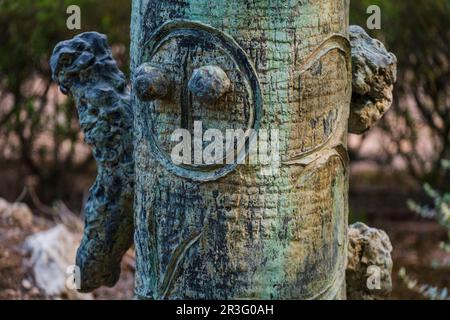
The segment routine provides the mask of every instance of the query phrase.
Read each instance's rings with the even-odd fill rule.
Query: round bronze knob
[[[133,84],[133,88],[136,92],[139,99],[143,101],[152,101],[158,99],[164,99],[169,95],[171,87],[171,82],[165,71],[155,66],[145,63],[140,66],[136,71],[134,78]]]
[[[194,70],[191,78],[188,84],[188,87],[190,91],[198,100],[209,103],[214,102],[221,98],[225,93],[229,91],[231,87],[231,83],[226,73],[220,67],[216,66],[204,66]]]

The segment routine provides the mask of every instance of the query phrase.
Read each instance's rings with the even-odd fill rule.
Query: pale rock
[[[4,215],[9,207],[10,206],[9,202],[2,198],[0,198],[0,216],[4,216]]]
[[[370,37],[360,26],[350,26],[350,36],[352,52],[352,92],[353,90],[349,122],[349,132],[353,133],[360,134],[368,130],[375,125],[378,120],[387,112],[393,101],[393,89],[396,81],[397,69],[397,57],[392,53],[388,52],[383,44],[379,41]]]
[[[30,236],[24,241],[24,248],[30,257],[27,262],[27,266],[31,269],[36,286],[49,298],[92,299],[92,295],[88,294],[81,294],[76,291],[66,287],[66,283],[68,276],[66,272],[68,267],[74,265],[76,252],[79,241],[79,236],[68,231],[64,225],[57,225],[56,227]]]

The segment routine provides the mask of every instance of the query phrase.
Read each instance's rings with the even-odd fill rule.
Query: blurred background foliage
[[[69,1],[41,0],[0,0],[0,169],[6,170],[12,166],[16,176],[3,183],[3,191],[10,197],[18,193],[25,182],[26,177],[32,176],[39,194],[46,202],[58,198],[70,198],[74,196],[79,200],[79,194],[73,195],[69,178],[71,173],[87,171],[91,168],[93,163],[89,151],[83,153],[80,149],[81,136],[77,120],[76,110],[71,99],[57,98],[57,91],[51,80],[51,73],[48,62],[56,42],[70,38],[79,33],[93,30],[107,34],[120,68],[127,74],[130,13],[130,1],[88,0]],[[75,3],[81,7],[82,30],[69,31],[66,26],[66,7]],[[6,178],[6,172],[0,172]]]

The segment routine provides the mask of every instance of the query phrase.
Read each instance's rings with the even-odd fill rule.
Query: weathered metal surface
[[[82,34],[70,40],[59,43],[55,48],[50,62],[54,79],[59,85],[62,91],[73,96],[76,102],[81,127],[85,135],[85,141],[93,147],[93,155],[97,163],[98,174],[95,182],[90,191],[84,211],[85,215],[85,228],[82,242],[77,254],[76,264],[80,269],[82,291],[90,291],[102,285],[112,286],[117,282],[120,272],[120,263],[123,255],[129,248],[133,241],[134,164],[133,155],[133,118],[129,94],[124,76],[118,68],[113,58],[105,36],[92,32]]]
[[[144,63],[154,64],[166,70],[174,83],[171,98],[144,102],[132,93],[135,118],[136,203],[136,244],[137,258],[136,293],[138,297],[155,299],[278,298],[291,299],[344,298],[347,210],[347,172],[346,139],[351,92],[350,50],[347,29],[347,1],[294,1],[269,3],[265,1],[180,1],[134,1],[132,24],[132,71]],[[167,157],[174,145],[169,136],[174,129],[184,127],[192,132],[194,121],[202,121],[204,130],[214,128],[222,130],[235,128],[280,129],[281,167],[276,175],[262,175],[260,165],[245,165],[210,167],[203,165],[177,166]],[[188,84],[194,70],[206,66],[218,66],[225,72],[231,83],[231,89],[213,103],[193,97]]]
[[[389,238],[385,232],[379,229],[371,228],[364,224],[359,222],[349,226],[349,237],[348,258],[346,274],[347,289],[348,299],[359,300],[378,300],[385,299],[392,290],[392,278],[391,276],[393,264],[391,253],[393,248]]]
[[[171,135],[174,130],[185,127],[194,136],[194,121],[202,121],[203,132],[210,128],[221,130],[225,133],[225,129],[241,129],[246,132],[259,128],[262,111],[262,98],[260,84],[255,71],[248,57],[241,47],[229,36],[212,27],[196,22],[181,20],[175,20],[162,24],[143,45],[144,50],[139,60],[138,75],[143,66],[151,65],[156,66],[170,77],[171,94],[169,98],[147,101],[138,97],[145,127],[149,129],[144,132],[149,143],[152,153],[165,168],[179,176],[199,181],[214,180],[231,172],[236,168],[236,164],[232,163],[220,166],[197,163],[190,165],[175,165],[169,155],[177,142],[171,141]],[[222,92],[214,99],[197,98],[202,94],[193,86],[199,71],[215,68],[216,73],[222,73]],[[244,157],[245,149],[237,153],[240,158]],[[135,81],[134,88],[140,90]],[[234,80],[231,84],[228,76]],[[233,150],[225,150],[229,153]]]
[[[113,285],[118,277],[120,259],[131,244],[134,227],[136,251],[136,296],[149,299],[336,299],[345,298],[345,268],[347,259],[348,165],[346,145],[352,81],[348,32],[348,0],[269,2],[260,0],[212,2],[204,0],[155,1],[134,0],[132,23],[132,108],[124,77],[112,58],[104,36],[94,33],[86,33],[59,44],[55,49],[51,62],[53,73],[62,90],[75,98],[87,143],[92,145],[99,172],[86,206],[86,229],[76,262],[81,269],[82,291],[89,291],[101,285]],[[170,135],[179,128],[202,135],[208,129],[241,129],[243,133],[256,132],[257,140],[251,134],[244,144],[232,143],[225,150],[223,162],[204,163],[194,155],[194,163],[176,163],[169,157],[175,145]],[[248,146],[260,140],[276,142],[281,161],[236,162],[250,158]],[[278,137],[269,137],[262,132],[279,129]],[[233,164],[225,161],[233,152],[235,156]],[[203,141],[199,141],[200,149],[208,145]],[[134,197],[134,226],[132,216]]]

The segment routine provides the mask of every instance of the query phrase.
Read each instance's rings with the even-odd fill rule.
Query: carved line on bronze
[[[343,54],[347,63],[346,65],[347,73],[347,80],[351,79],[352,76],[350,55],[351,53],[350,41],[344,36],[340,34],[334,34],[326,39],[318,46],[312,52],[305,60],[301,67],[299,75],[301,77],[306,72],[318,61],[332,51],[337,49]],[[296,164],[300,159],[316,153],[324,149],[324,148],[337,133],[335,131],[322,143],[311,150],[304,152],[296,152],[287,159],[283,160],[281,164]],[[346,104],[350,105],[351,97],[351,81],[347,81],[346,89],[347,99]],[[342,122],[343,112],[338,112],[338,118],[336,119],[336,123]]]

